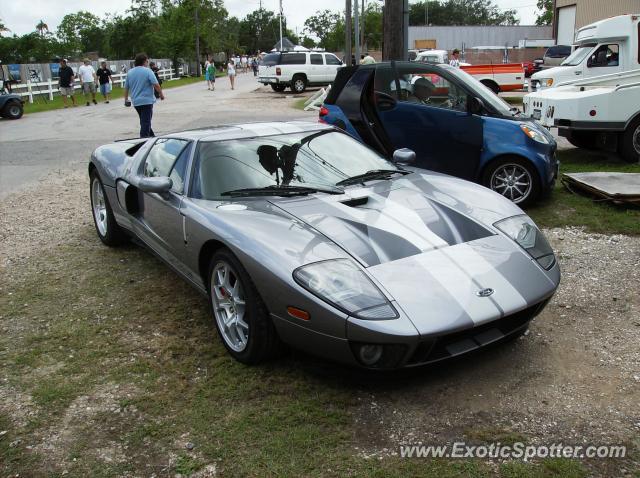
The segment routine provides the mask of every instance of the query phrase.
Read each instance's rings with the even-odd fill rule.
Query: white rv
[[[543,88],[554,87],[568,81],[590,78],[609,74],[613,74],[640,68],[639,46],[640,26],[640,13],[617,16],[599,21],[581,28],[576,33],[573,53],[563,61],[560,66],[543,70],[532,75],[531,83],[534,88]]]

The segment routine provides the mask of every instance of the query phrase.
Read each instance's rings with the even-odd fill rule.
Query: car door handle
[[[583,72],[579,71],[575,71],[574,73],[575,75],[579,75]]]

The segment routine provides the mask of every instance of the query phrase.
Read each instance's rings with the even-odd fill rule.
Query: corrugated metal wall
[[[415,40],[426,39],[435,39],[437,43],[436,49],[451,50],[455,48],[461,48],[464,41],[466,49],[475,46],[513,46],[517,47],[520,40],[529,39],[552,39],[552,26],[546,26],[429,26],[410,26],[409,31],[409,48],[414,48]]]
[[[575,28],[577,29],[589,24],[606,18],[623,14],[636,14],[640,13],[640,0],[556,0],[556,9],[562,7],[572,5],[576,5],[576,23]]]

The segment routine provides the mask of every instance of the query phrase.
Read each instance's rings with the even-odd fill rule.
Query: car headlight
[[[555,257],[552,249],[545,237],[530,218],[526,215],[518,215],[496,222],[494,226],[512,239],[528,252],[530,256],[536,260],[544,269],[548,270],[555,264]]]
[[[528,125],[524,124],[520,124],[521,129],[527,136],[535,141],[545,144],[549,144],[549,140],[543,133],[536,129]]]
[[[378,288],[357,265],[348,259],[336,259],[313,263],[297,268],[293,273],[293,277],[296,282],[313,294],[337,308],[352,316],[363,319],[396,319],[398,315],[395,309]]]
[[[538,80],[540,86],[543,87],[550,87],[552,86],[554,81],[553,78],[542,78]]]

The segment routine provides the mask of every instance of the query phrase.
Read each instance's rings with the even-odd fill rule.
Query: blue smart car
[[[385,62],[376,64],[341,68],[320,111],[320,121],[340,127],[356,138],[389,157],[399,148],[409,148],[417,154],[414,166],[448,174],[480,183],[522,206],[530,204],[552,189],[557,176],[558,164],[555,155],[557,145],[552,135],[535,121],[524,116],[466,72],[446,65],[408,62]]]

